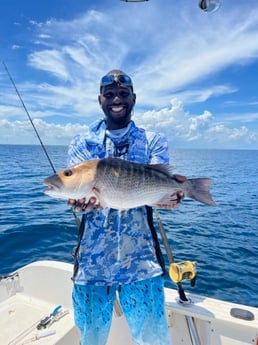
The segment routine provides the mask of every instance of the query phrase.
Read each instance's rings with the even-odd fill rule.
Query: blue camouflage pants
[[[133,339],[137,345],[171,345],[171,341],[164,307],[164,293],[163,278],[159,276],[154,278],[120,286],[116,285],[107,289],[107,286],[85,285],[74,285],[73,294],[73,299],[75,322],[81,333],[81,345],[106,345],[111,324],[113,307],[116,296],[116,291],[119,291],[120,302],[131,332]]]

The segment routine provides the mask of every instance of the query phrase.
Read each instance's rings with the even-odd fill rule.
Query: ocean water
[[[189,281],[183,283],[184,291],[258,307],[258,275],[257,271],[258,255],[258,150],[189,150],[177,149],[171,151],[171,162],[175,173],[180,173],[189,177],[213,177],[212,194],[218,207],[210,207],[191,200],[184,200],[177,210],[159,210],[159,214],[168,237],[175,261],[188,260],[197,261],[197,278],[195,286],[191,287]],[[53,199],[43,194],[43,179],[53,173],[52,169],[41,147],[33,146],[0,145],[0,169],[1,173],[0,188],[0,275],[8,274],[24,265],[37,260],[46,259],[60,260],[72,263],[71,253],[76,243],[77,229],[72,212],[64,200]],[[47,146],[46,148],[56,170],[65,167],[67,148],[60,146]],[[166,276],[166,285],[172,287],[176,286]]]

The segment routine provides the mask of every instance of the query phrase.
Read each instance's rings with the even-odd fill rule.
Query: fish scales
[[[152,166],[128,161],[117,159],[107,159],[99,161],[96,171],[96,180],[95,187],[100,191],[102,204],[107,204],[113,208],[120,208],[125,209],[145,205],[151,205],[156,203],[161,200],[168,191],[171,190],[171,195],[175,193],[174,190],[178,185],[163,165]],[[177,192],[182,189],[181,187],[176,189]]]
[[[131,162],[119,160],[120,161],[108,159],[100,161],[97,167],[96,176],[96,185],[102,182],[109,185],[109,189],[110,188],[114,187],[116,191],[121,189],[126,190],[133,190],[135,193],[135,189],[142,188],[142,186],[151,188],[154,182],[158,183],[158,172],[153,170],[147,169],[145,165],[139,164],[131,164]],[[164,174],[162,181],[164,185]]]

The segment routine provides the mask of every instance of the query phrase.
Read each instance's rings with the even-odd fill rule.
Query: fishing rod
[[[36,134],[42,148],[47,158],[54,173],[56,173],[56,171],[52,162],[44,145],[34,124],[31,117],[23,100],[20,94],[12,77],[4,61],[3,60],[3,65],[12,84],[25,111],[34,130]]]
[[[158,212],[155,207],[154,210],[157,221],[159,227],[160,233],[165,249],[168,258],[169,264],[169,275],[172,281],[177,284],[179,296],[182,303],[189,302],[185,294],[181,282],[187,280],[191,280],[191,286],[195,286],[196,274],[196,261],[183,261],[176,263],[172,251],[171,247],[169,244],[167,236],[161,220]]]
[[[192,261],[183,261],[176,263],[174,257],[171,247],[169,244],[167,236],[161,220],[158,212],[155,207],[154,210],[161,236],[169,262],[169,275],[172,281],[176,283],[178,289],[179,299],[180,304],[190,304],[191,300],[186,297],[184,290],[182,286],[182,281],[187,280],[191,280],[191,286],[194,286],[196,278],[196,262]],[[186,320],[191,340],[192,345],[200,345],[200,341],[193,317],[185,315]]]
[[[56,170],[45,147],[35,126],[33,121],[25,104],[17,87],[11,75],[7,66],[3,60],[3,65],[8,76],[12,84],[19,99],[21,103],[23,108],[25,111],[34,130],[36,134],[39,141],[40,145],[42,148],[54,173],[56,173]],[[73,209],[72,210],[75,220],[76,223],[79,229],[80,226],[80,220],[77,216]]]

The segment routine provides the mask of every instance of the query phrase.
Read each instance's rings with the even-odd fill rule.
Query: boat
[[[80,345],[79,333],[74,324],[71,293],[73,284],[71,279],[73,268],[72,264],[59,261],[44,260],[31,263],[10,274],[0,277],[0,345],[23,345],[27,344],[50,345]],[[236,304],[203,296],[191,294],[187,295],[188,303],[183,303],[179,298],[177,289],[165,288],[166,308],[173,345],[258,345],[258,308]],[[118,300],[117,300],[114,307],[112,325],[107,345],[133,345],[129,329]]]

